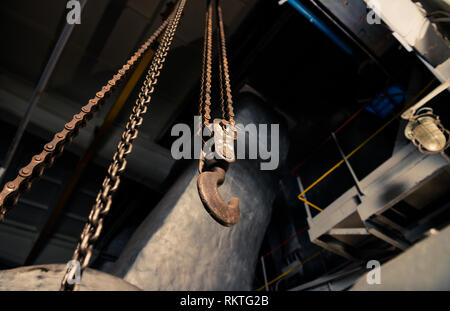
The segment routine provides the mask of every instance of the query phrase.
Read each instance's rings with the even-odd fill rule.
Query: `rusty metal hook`
[[[200,198],[207,212],[219,223],[224,226],[229,227],[238,223],[240,215],[239,200],[237,197],[232,197],[228,203],[225,202],[218,191],[218,187],[223,184],[228,167],[228,163],[224,161],[216,161],[213,165],[209,165],[208,170],[200,173],[197,180],[197,185]]]

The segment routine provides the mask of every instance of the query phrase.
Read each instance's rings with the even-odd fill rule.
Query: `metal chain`
[[[222,13],[222,10],[220,5],[219,0],[217,0],[217,4],[216,8],[218,21],[221,53],[220,58],[220,68],[221,76],[222,102],[226,100],[226,105],[223,109],[224,115],[226,111],[225,119],[232,124],[235,124],[234,117],[233,104],[231,92],[231,85],[229,71],[229,66],[227,56],[226,47],[226,43]],[[225,100],[223,96],[224,91],[225,89]]]
[[[205,40],[206,54],[204,58],[206,72],[204,74],[204,79],[202,85],[204,89],[203,109],[203,113],[201,114],[203,122],[203,126],[206,126],[210,123],[211,115],[210,116],[211,110],[210,108],[211,104],[211,99],[212,77],[212,15],[212,0],[209,0],[207,10],[206,16],[207,24],[205,25],[206,29],[205,36]]]
[[[200,122],[198,132],[197,134],[200,136],[202,135],[202,128],[204,120],[205,95],[206,63],[207,48],[208,42],[208,28],[206,25],[208,24],[209,18],[208,9],[205,15],[204,45],[203,43],[202,65],[201,79],[200,86],[200,92],[199,111],[199,115],[201,119]]]
[[[203,140],[203,128],[208,126],[210,123],[211,115],[210,115],[212,79],[212,5],[212,0],[207,0],[207,7],[205,17],[205,26],[204,41],[202,65],[200,100],[200,105],[199,110],[201,119],[201,123],[199,126],[198,134],[202,139],[202,146],[205,142]],[[200,151],[200,157],[198,169],[199,173],[202,173],[205,163],[203,151]]]
[[[102,230],[104,217],[108,214],[112,203],[112,195],[117,189],[120,183],[120,176],[127,166],[126,156],[131,153],[134,141],[138,135],[138,129],[142,124],[143,120],[143,116],[147,111],[147,107],[150,102],[162,68],[171,45],[176,30],[184,8],[186,0],[180,0],[175,14],[171,19],[158,48],[152,62],[125,129],[119,142],[111,164],[108,169],[108,173],[103,182],[102,187],[97,196],[96,201],[91,211],[86,224],[81,234],[80,240],[76,248],[72,258],[80,263],[80,275],[88,265],[92,254],[94,244],[98,238]],[[61,290],[78,290],[78,284],[69,284],[68,280],[73,274],[73,270],[77,266],[71,266],[66,272],[61,283]]]
[[[203,127],[209,130],[209,136],[214,139],[214,149],[206,151],[202,148],[198,168],[199,174],[197,180],[197,187],[200,199],[207,212],[220,224],[227,227],[235,225],[238,221],[240,216],[239,203],[239,199],[235,197],[231,198],[228,203],[223,200],[218,191],[218,187],[223,184],[228,169],[230,164],[235,161],[234,147],[234,142],[229,141],[230,137],[236,139],[236,132],[234,124],[234,116],[232,104],[230,81],[228,70],[228,64],[226,52],[225,36],[223,24],[222,13],[218,0],[208,0],[207,5],[204,46],[207,52],[203,55],[206,65],[203,69],[201,95],[204,94],[205,98],[200,100],[200,105],[204,104],[203,111]],[[220,97],[220,105],[222,112],[222,119],[214,119],[213,124],[210,124],[211,87],[212,39],[212,9],[213,1],[216,1],[216,10],[218,31],[217,40],[219,59],[218,63],[219,71]],[[202,147],[206,145],[203,139]],[[208,155],[214,155],[211,159]]]
[[[205,16],[205,26],[202,68],[199,111],[201,118],[201,123],[199,127],[198,133],[202,138],[202,128],[210,126],[211,114],[211,105],[212,98],[211,94],[212,82],[212,59],[213,9],[213,0],[207,0],[207,8]],[[230,81],[229,68],[226,51],[226,44],[222,11],[218,0],[216,0],[216,9],[218,33],[217,37],[217,41],[219,49],[219,74],[220,96],[220,105],[222,113],[222,119],[227,122],[233,125],[235,124],[234,117],[233,104],[231,92],[231,85]],[[199,173],[203,172],[206,162],[203,152],[201,151],[198,169]],[[235,132],[233,137],[237,138]]]
[[[222,115],[222,119],[226,120],[227,118],[227,114],[225,106],[225,99],[224,82],[223,63],[222,54],[220,51],[218,60],[219,64],[219,76],[220,96],[220,104]],[[220,30],[219,32],[216,36],[217,40],[217,46],[220,47],[221,45],[221,41]],[[218,20],[217,18],[217,23],[219,23]]]
[[[212,80],[212,39],[213,27],[212,23],[213,15],[213,0],[208,0],[205,22],[206,23],[205,27],[203,55],[200,97],[200,105],[199,110],[202,120],[203,126],[207,126],[210,124],[211,116],[211,102],[212,98],[211,94]],[[234,124],[234,119],[233,104],[231,92],[231,87],[228,63],[226,49],[226,44],[222,11],[218,0],[216,3],[218,34],[219,56],[220,102],[223,119]]]
[[[41,177],[45,169],[51,167],[56,157],[60,156],[67,145],[71,143],[72,139],[78,135],[79,131],[92,117],[95,112],[99,110],[104,103],[106,99],[124,78],[128,72],[140,59],[168,25],[170,17],[161,24],[161,25],[135,53],[130,58],[105,86],[102,87],[100,91],[96,93],[95,97],[89,100],[88,104],[82,107],[80,112],[74,115],[71,121],[64,125],[64,129],[54,135],[53,139],[44,146],[42,152],[33,156],[30,162],[24,167],[20,169],[17,177],[13,180],[5,184],[3,189],[0,194],[0,221],[2,221],[8,211],[16,205],[21,194],[30,189],[33,182]]]

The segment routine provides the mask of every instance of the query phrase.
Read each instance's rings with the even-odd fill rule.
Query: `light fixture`
[[[450,146],[450,133],[442,124],[438,116],[434,114],[432,109],[428,107],[422,108],[421,107],[444,90],[450,87],[450,79],[448,79],[419,102],[402,114],[402,118],[409,120],[409,121],[405,129],[405,137],[410,140],[418,147],[419,151],[425,154],[430,154],[441,153],[446,157],[443,151]]]
[[[436,116],[431,108],[420,108],[417,112],[410,120],[405,129],[405,136],[417,146],[420,152],[427,154],[431,154],[438,153],[446,149],[450,144],[450,132],[443,127],[438,116]]]

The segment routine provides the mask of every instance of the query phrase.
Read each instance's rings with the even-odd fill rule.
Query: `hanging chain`
[[[200,111],[200,115],[202,119],[202,126],[206,126],[210,123],[211,115],[210,117],[211,109],[210,110],[211,102],[212,74],[212,10],[212,0],[208,0],[206,15],[205,22],[206,22],[205,29],[204,42],[203,61],[201,81]]]
[[[222,115],[222,119],[226,121],[227,115],[226,109],[225,107],[225,103],[224,78],[223,63],[221,47],[222,40],[221,39],[220,30],[219,32],[216,36],[217,40],[217,45],[219,48],[219,55],[218,60],[219,64],[218,69],[219,67],[219,77],[220,97],[220,104]],[[219,23],[219,19],[217,19],[217,26]]]
[[[204,39],[202,59],[202,68],[201,75],[200,90],[199,113],[200,118],[201,118],[198,131],[198,135],[201,136],[202,129],[204,121],[205,94],[206,69],[207,63],[206,59],[208,46],[207,48],[208,43],[207,39],[209,32],[208,33],[209,29],[207,26],[209,21],[209,13],[208,8],[205,15],[205,22]]]
[[[233,197],[226,203],[219,193],[218,187],[224,183],[227,170],[231,163],[235,161],[234,142],[236,135],[229,74],[223,20],[219,0],[216,0],[216,10],[218,31],[217,36],[219,75],[218,79],[220,90],[220,106],[222,113],[222,118],[216,118],[210,124],[212,73],[211,69],[212,57],[212,11],[213,0],[207,0],[202,76],[201,81],[201,90],[200,109],[202,120],[200,131],[203,148],[205,144],[203,134],[214,140],[213,145],[207,150],[201,149],[198,170],[197,187],[200,199],[204,207],[211,217],[223,226],[229,227],[238,223],[240,215],[239,202],[238,197]],[[203,128],[209,133],[203,133]]]
[[[111,164],[108,169],[107,174],[103,182],[102,187],[97,196],[96,201],[91,211],[86,224],[81,234],[80,240],[73,255],[72,259],[80,263],[81,274],[88,265],[92,255],[93,247],[101,232],[103,225],[103,219],[109,212],[112,202],[112,196],[119,186],[121,173],[125,170],[127,163],[126,156],[131,153],[134,141],[138,135],[138,129],[142,124],[143,120],[143,116],[146,112],[159,77],[162,68],[171,45],[176,30],[183,11],[186,0],[181,0],[165,31],[164,36],[157,50],[152,62],[125,129],[119,142]],[[73,276],[76,266],[72,266],[66,272],[61,283],[61,290],[78,290],[78,284],[69,284],[68,280]]]
[[[202,129],[211,127],[211,110],[212,98],[211,94],[212,82],[212,49],[213,45],[212,41],[213,29],[213,4],[214,0],[207,0],[207,8],[205,16],[205,26],[203,50],[202,73],[201,78],[199,111],[201,119],[198,134],[202,137]],[[220,105],[222,116],[221,126],[232,125],[233,137],[236,138],[236,134],[234,128],[234,115],[229,70],[226,49],[226,44],[222,11],[219,0],[217,0],[216,4],[217,26],[218,30],[217,37],[217,45],[219,50],[218,65],[219,69]],[[198,171],[202,173],[206,164],[204,151],[201,151]]]
[[[128,72],[140,59],[168,25],[170,18],[169,16],[162,24],[134,54],[113,77],[106,85],[102,87],[100,91],[96,93],[95,97],[89,100],[88,104],[82,107],[80,112],[74,115],[71,121],[64,125],[64,129],[54,135],[54,137],[51,141],[44,145],[42,152],[33,156],[29,164],[19,170],[17,177],[13,180],[5,184],[3,189],[0,194],[0,221],[2,221],[8,211],[16,205],[21,194],[29,190],[33,182],[41,177],[45,169],[51,167],[56,157],[62,154],[65,147],[71,143],[72,139],[78,135],[79,131],[92,117],[95,112],[99,110],[104,103],[106,99],[124,78]]]
[[[207,0],[207,7],[205,17],[205,27],[204,40],[202,64],[200,99],[199,113],[201,118],[198,131],[198,135],[203,139],[203,128],[209,126],[211,117],[210,113],[211,99],[212,75],[212,4],[212,0]],[[204,153],[201,149],[200,153],[200,157],[198,169],[199,173],[203,172],[205,162]],[[203,140],[202,145],[205,143]]]

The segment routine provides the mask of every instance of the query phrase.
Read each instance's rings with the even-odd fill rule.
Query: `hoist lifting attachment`
[[[0,195],[0,221],[17,202],[21,194],[31,187],[32,182],[40,177],[45,169],[51,166],[54,160],[72,140],[100,107],[104,100],[124,77],[161,33],[161,39],[141,89],[104,180],[71,260],[80,263],[80,277],[90,262],[94,245],[103,229],[103,221],[109,212],[112,202],[112,196],[119,186],[121,176],[127,165],[126,156],[132,152],[133,141],[137,138],[139,129],[143,121],[143,115],[147,112],[150,101],[173,40],[176,30],[182,15],[186,0],[180,0],[172,14],[118,72],[86,106],[67,123],[62,131],[56,134],[53,140],[45,145],[41,154],[35,155],[30,163],[20,171],[16,179],[6,184]],[[229,164],[235,161],[234,152],[234,142],[236,135],[225,41],[224,27],[220,5],[216,1],[216,8],[220,50],[219,64],[222,119],[217,119],[210,125],[212,47],[212,1],[208,1],[203,58],[200,110],[202,121],[201,127],[209,129],[215,143],[214,158],[202,152],[199,166],[198,189],[201,200],[205,208],[216,221],[225,226],[235,225],[239,219],[239,198],[233,197],[227,204],[218,193],[218,187],[223,184]],[[61,290],[78,290],[79,286],[73,282],[76,264],[68,268],[61,283]]]
[[[212,125],[210,122],[211,118],[210,114],[212,77],[212,38],[213,28],[212,24],[213,6],[213,0],[207,0],[207,8],[205,16],[205,26],[203,56],[199,112],[202,121],[199,135],[203,135],[203,129],[209,130],[210,135],[214,137],[214,150],[207,156],[202,149],[199,164],[199,175],[197,181],[198,192],[203,205],[209,214],[220,224],[228,227],[237,224],[240,216],[239,199],[233,196],[228,203],[224,201],[218,191],[218,187],[222,185],[225,180],[225,176],[230,164],[235,161],[234,150],[234,141],[236,137],[235,125],[230,80],[226,50],[224,27],[221,8],[218,0],[215,5],[217,18],[219,54],[219,65],[220,101],[222,113],[222,119],[215,119]]]
[[[228,227],[237,224],[240,215],[239,204],[239,199],[233,196],[227,204],[218,192],[218,187],[223,184],[229,165],[229,163],[223,160],[212,160],[206,162],[205,165],[206,170],[199,174],[197,181],[198,189],[201,201],[208,212],[214,219],[222,225]]]

